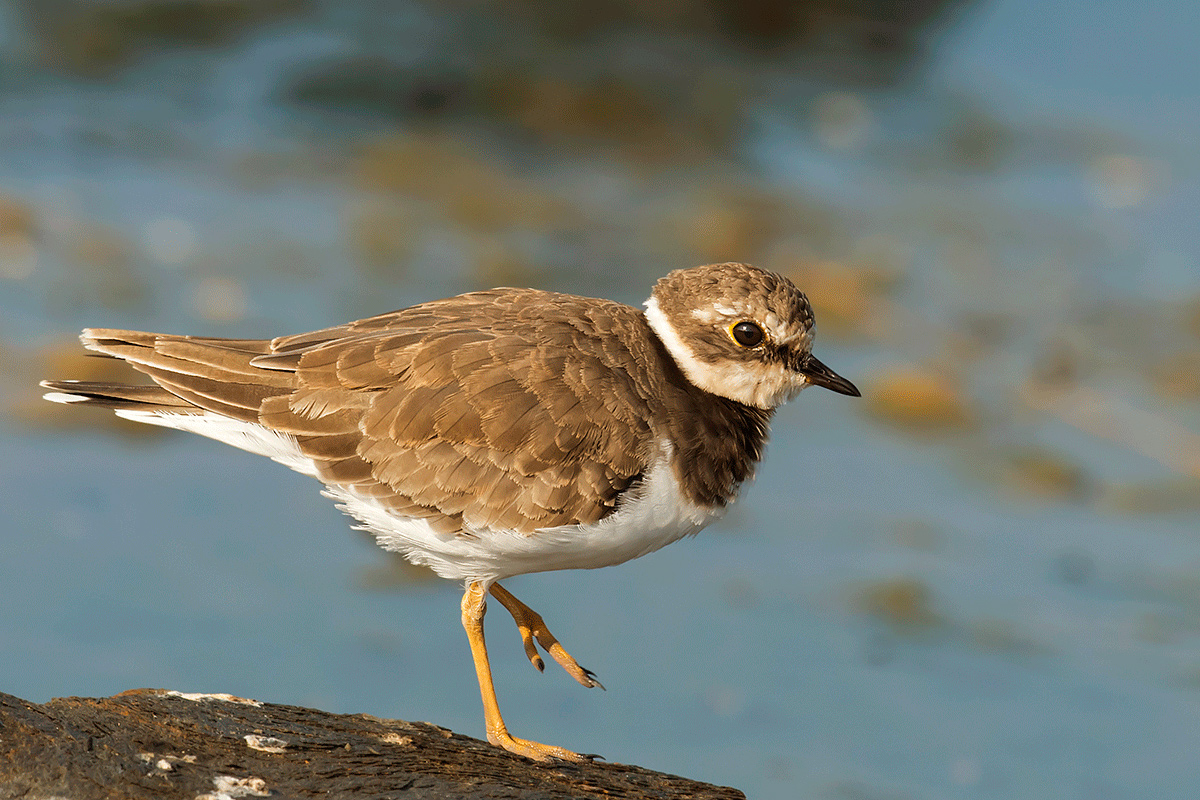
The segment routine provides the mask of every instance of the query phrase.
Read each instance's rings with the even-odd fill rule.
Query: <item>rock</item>
[[[0,693],[0,799],[35,797],[120,798],[127,800],[194,800],[200,797],[254,797],[423,798],[681,798],[745,799],[741,792],[620,764],[539,764],[431,724],[386,720],[364,715],[339,715],[301,707],[276,705],[225,695],[195,695],[142,688],[106,698],[61,698],[39,705]]]

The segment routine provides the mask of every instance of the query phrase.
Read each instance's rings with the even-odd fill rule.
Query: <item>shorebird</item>
[[[601,684],[561,646],[537,614],[498,583],[524,573],[618,565],[697,532],[722,515],[757,467],[774,409],[811,384],[856,397],[857,388],[812,355],[814,319],[808,299],[787,278],[745,264],[727,263],[677,270],[658,280],[643,311],[617,302],[528,289],[502,288],[464,294],[313,332],[259,341],[88,328],[80,337],[85,348],[127,363],[154,383],[143,385],[56,380],[43,382],[48,400],[108,407],[124,418],[197,433],[264,456],[322,481],[328,494],[383,546],[464,585],[461,610],[482,696],[488,741],[536,760],[583,760],[573,751],[511,736],[499,711],[482,626],[489,594],[513,616],[530,662],[543,670],[539,646],[586,688]]]

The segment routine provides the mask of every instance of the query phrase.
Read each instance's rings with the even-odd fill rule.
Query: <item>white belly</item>
[[[588,569],[614,565],[650,553],[683,537],[694,534],[721,515],[723,508],[705,509],[684,498],[665,454],[636,489],[636,494],[620,503],[617,511],[595,524],[558,526],[527,533],[493,529],[476,529],[449,535],[436,533],[425,519],[398,518],[376,502],[335,486],[325,492],[340,501],[340,507],[373,533],[381,547],[403,553],[411,562],[428,566],[441,576],[452,579],[493,581],[524,573],[564,569]]]
[[[694,534],[721,515],[724,509],[699,507],[684,496],[670,466],[670,445],[664,442],[660,457],[630,497],[623,500],[616,511],[595,524],[558,526],[529,533],[487,528],[449,534],[436,532],[425,519],[397,516],[385,506],[346,487],[328,486],[326,492],[386,549],[399,552],[412,562],[430,567],[439,575],[448,579],[493,581],[524,573],[564,569],[586,569],[614,565],[650,553],[685,536]],[[117,414],[137,421],[190,431],[268,457],[306,475],[317,476],[313,462],[301,453],[294,439],[254,423],[239,422],[216,414],[179,414],[122,410]]]

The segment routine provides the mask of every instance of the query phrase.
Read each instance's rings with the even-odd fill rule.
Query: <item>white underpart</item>
[[[162,411],[144,411],[129,409],[115,410],[116,415],[134,421],[192,432],[271,459],[305,475],[317,477],[316,464],[301,452],[297,443],[292,436],[274,431],[259,424],[232,419],[212,412],[187,414]]]
[[[526,533],[487,528],[447,534],[436,531],[426,519],[399,516],[377,500],[344,486],[328,486],[323,493],[340,503],[338,507],[362,523],[362,529],[371,532],[383,548],[402,553],[409,561],[430,567],[439,575],[448,579],[493,581],[530,572],[609,566],[639,557],[698,531],[721,515],[724,509],[699,507],[684,496],[670,464],[670,444],[663,442],[660,455],[639,486],[608,516],[594,524],[559,526]],[[317,477],[315,463],[301,452],[294,438],[254,423],[239,421],[213,413],[183,414],[159,411],[120,410],[115,413],[127,419],[196,433],[272,459],[304,474]]]
[[[804,377],[781,365],[758,362],[748,363],[730,360],[713,364],[699,359],[658,305],[656,298],[651,297],[646,303],[645,315],[650,326],[688,379],[696,386],[710,393],[763,409],[773,408],[792,398],[808,384]],[[711,312],[697,310],[692,313],[699,318]]]
[[[631,496],[623,499],[615,512],[596,523],[558,526],[525,533],[494,529],[470,529],[464,534],[438,534],[425,519],[396,517],[375,500],[343,487],[329,487],[325,493],[341,502],[341,508],[364,524],[362,528],[373,533],[383,548],[400,552],[413,562],[431,567],[440,576],[451,579],[489,582],[524,573],[565,569],[589,569],[615,565],[650,553],[698,531],[722,515],[724,509],[699,507],[684,496],[669,462],[669,445],[665,445],[662,454]]]

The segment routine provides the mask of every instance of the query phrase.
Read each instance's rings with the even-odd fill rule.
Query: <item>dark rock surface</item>
[[[339,715],[301,707],[268,704],[224,695],[189,695],[142,688],[106,698],[61,698],[39,705],[0,693],[0,799],[52,796],[82,800],[110,798],[158,800],[249,797],[470,798],[745,798],[740,792],[620,764],[538,764],[431,724],[378,719],[367,715]]]

